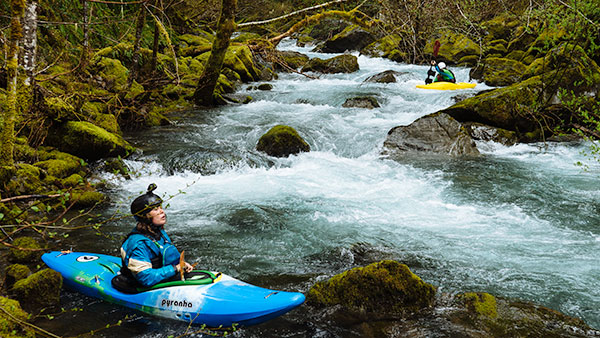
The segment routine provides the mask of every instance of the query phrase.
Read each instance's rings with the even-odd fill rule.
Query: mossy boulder
[[[25,265],[21,264],[13,264],[8,266],[5,270],[4,288],[10,288],[18,281],[27,278],[31,274],[31,270]]]
[[[75,173],[62,180],[62,185],[65,187],[75,187],[79,185],[84,183],[83,177],[80,175],[76,173]]]
[[[65,178],[75,173],[79,172],[82,168],[82,160],[75,156],[58,151],[42,152],[40,156],[41,161],[34,163],[35,166],[44,169],[48,175],[59,178]]]
[[[45,176],[45,172],[36,166],[24,163],[20,163],[15,166],[16,170],[11,171],[10,178],[3,180],[4,182],[5,191],[11,195],[38,194],[43,193],[45,190],[44,186],[42,182]]]
[[[14,247],[11,247],[9,251],[10,253],[10,260],[14,262],[23,263],[30,263],[37,260],[41,257],[41,251],[42,247],[34,238],[28,237],[17,237],[13,242]]]
[[[20,325],[15,320],[15,318],[20,321],[25,322],[29,319],[29,314],[22,309],[18,301],[0,296],[0,307],[5,311],[0,311],[0,336],[4,338],[32,338],[36,337],[34,329]]]
[[[519,24],[518,17],[511,13],[505,12],[505,13],[498,15],[491,19],[482,23],[482,27],[486,30],[487,34],[485,37],[485,41],[492,41],[500,39],[507,41],[511,40],[513,31]]]
[[[102,78],[105,82],[105,88],[110,91],[116,92],[120,91],[126,87],[129,70],[122,64],[120,60],[106,57],[99,57],[92,66],[95,68],[96,74]]]
[[[44,97],[44,103],[48,116],[58,121],[76,120],[77,116],[76,111],[72,104],[68,102],[64,99],[60,97]]]
[[[361,54],[367,55],[373,57],[380,57],[387,58],[393,61],[401,62],[406,60],[406,55],[399,48],[402,41],[402,37],[396,34],[392,34],[386,36],[371,43],[365,47],[361,50]]]
[[[343,54],[332,58],[326,59],[314,58],[310,60],[307,64],[303,66],[302,71],[306,72],[313,71],[311,72],[330,73],[351,73],[359,70],[358,60],[356,56],[347,54]]]
[[[389,315],[404,315],[416,312],[433,305],[436,291],[435,287],[423,281],[405,265],[392,260],[386,260],[363,267],[355,268],[335,276],[326,281],[318,282],[307,293],[307,304],[316,307],[328,307],[340,305],[348,311],[368,315],[373,319],[385,317]]]
[[[226,53],[223,65],[233,70],[239,75],[243,82],[247,82],[259,80],[260,72],[256,67],[253,60],[252,53],[247,45],[233,45],[228,48]]]
[[[517,132],[521,142],[539,141],[546,137],[551,136],[555,127],[560,126],[563,122],[569,120],[570,112],[562,106],[565,92],[577,97],[597,97],[600,92],[600,69],[596,63],[588,57],[580,47],[567,44],[563,44],[551,50],[544,60],[532,63],[526,70],[524,76],[528,79],[509,86],[482,93],[474,97],[468,98],[450,107],[441,111],[451,116],[460,122],[477,122],[504,129]],[[544,130],[540,130],[540,121],[543,121]]]
[[[24,307],[46,306],[51,306],[59,304],[60,291],[62,286],[62,276],[56,271],[47,268],[39,271],[31,275],[25,279],[20,280],[15,283],[11,290]]]
[[[432,55],[434,44],[437,39],[440,43],[440,46],[437,57],[438,61],[445,61],[450,64],[455,64],[462,58],[466,56],[481,55],[481,49],[479,45],[464,35],[448,31],[445,31],[439,38],[428,41],[424,49],[424,53]]]
[[[285,66],[281,65],[278,63],[275,64],[275,70],[290,72],[289,68],[296,70],[302,67],[309,61],[309,57],[306,55],[298,52],[292,51],[278,51],[277,56],[284,62]]]
[[[488,293],[484,293],[468,292],[470,293],[465,293],[459,296],[464,302],[465,307],[470,311],[478,315],[487,317],[493,319],[498,316],[496,298]]]
[[[301,152],[306,152],[310,151],[310,146],[302,138],[294,128],[283,125],[277,125],[271,129],[259,139],[256,149],[266,153],[271,156],[280,157],[287,157],[292,154],[297,154]]]
[[[525,71],[526,67],[525,65],[518,61],[506,58],[500,58],[488,57],[482,66],[472,69],[470,73],[470,77],[484,82],[490,86],[507,86],[521,81],[522,76]]]
[[[101,203],[106,200],[106,196],[100,192],[94,191],[74,191],[72,194],[72,199],[78,207],[84,208],[91,207],[97,204]]]
[[[85,121],[69,121],[58,128],[54,135],[50,141],[61,150],[89,160],[95,160],[106,157],[127,156],[134,149],[122,137]]]
[[[346,51],[359,51],[376,40],[376,37],[371,33],[362,28],[357,25],[347,26],[343,31],[326,40],[324,44],[319,47],[318,51],[325,53],[342,53]]]

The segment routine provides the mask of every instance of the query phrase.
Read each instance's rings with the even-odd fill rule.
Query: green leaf
[[[0,213],[0,220],[2,220],[3,219],[5,215],[2,213]]]
[[[36,212],[39,212],[40,210],[37,206],[33,205],[35,206],[31,206],[31,209]]]

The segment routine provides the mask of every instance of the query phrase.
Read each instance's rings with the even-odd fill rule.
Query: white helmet
[[[439,61],[438,66],[440,69],[444,69],[446,68],[446,64],[444,62],[440,62]]]

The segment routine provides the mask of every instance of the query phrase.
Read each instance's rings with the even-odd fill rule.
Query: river
[[[490,142],[477,143],[482,155],[477,158],[416,157],[397,163],[379,155],[387,132],[394,126],[407,125],[419,117],[452,105],[456,91],[427,91],[414,88],[425,79],[428,67],[395,63],[385,59],[358,56],[360,70],[354,73],[321,75],[315,80],[296,74],[280,74],[271,91],[257,91],[244,84],[239,92],[254,97],[252,103],[175,114],[172,125],[127,135],[128,140],[142,151],[125,161],[135,174],[130,181],[105,173],[111,199],[106,215],[127,213],[130,201],[154,181],[166,202],[167,232],[193,263],[263,286],[306,292],[314,282],[375,259],[392,258],[407,264],[421,278],[438,287],[438,292],[482,291],[505,297],[533,302],[585,320],[591,327],[600,328],[600,214],[600,165],[584,155],[589,145],[582,143],[522,144],[510,147]],[[66,291],[62,297],[65,308],[80,307],[84,310],[57,318],[57,327],[70,320],[78,323],[66,333],[86,332],[131,313],[127,310]],[[312,151],[283,159],[272,158],[254,150],[259,137],[276,124],[292,125],[310,145]],[[117,329],[106,330],[104,335],[146,337],[178,335],[186,329],[184,324],[138,315]],[[75,250],[117,254],[118,237],[126,234],[134,224],[131,219],[110,222],[101,229],[114,239],[105,239],[88,233],[76,236]],[[281,318],[237,333],[241,337],[302,333],[295,311]],[[347,98],[366,95],[375,96],[382,107],[370,110],[340,107]],[[386,70],[402,72],[397,83],[384,84],[362,83],[366,78]],[[300,51],[312,57],[330,58],[332,54],[317,54],[286,39],[279,48]],[[468,69],[453,68],[460,81],[468,81]],[[574,164],[583,160],[590,166],[587,171]],[[482,84],[461,94],[490,88]]]

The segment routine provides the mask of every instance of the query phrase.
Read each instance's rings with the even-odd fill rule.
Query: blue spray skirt
[[[64,280],[65,285],[86,295],[141,311],[153,315],[211,327],[230,327],[234,324],[246,326],[258,324],[279,316],[302,304],[305,298],[301,293],[267,289],[252,285],[220,273],[212,273],[216,278],[207,282],[187,281],[171,283],[167,286],[133,294],[124,293],[117,290],[111,285],[111,281],[121,268],[121,258],[101,254],[74,252],[64,254],[54,251],[43,255],[42,259],[48,267],[60,273]]]

